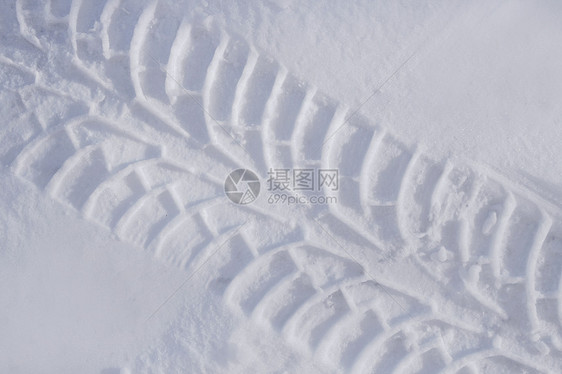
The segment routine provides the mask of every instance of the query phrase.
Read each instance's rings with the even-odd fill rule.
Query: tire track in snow
[[[262,249],[246,230],[235,239],[248,246],[245,267],[227,266],[231,280],[225,279],[225,301],[257,324],[263,324],[305,347],[311,355],[346,370],[448,371],[481,370],[484,361],[499,371],[528,367],[540,372],[545,369],[530,363],[540,354],[549,366],[562,349],[561,231],[558,211],[533,194],[515,187],[479,166],[434,161],[421,150],[406,144],[364,118],[355,115],[336,137],[327,137],[345,118],[348,108],[301,82],[273,60],[211,23],[165,22],[166,2],[156,0],[147,4],[125,1],[98,2],[83,0],[56,7],[52,1],[36,10],[23,0],[17,0],[16,12],[23,38],[44,51],[42,36],[34,30],[68,24],[75,65],[107,91],[131,100],[129,116],[140,123],[144,112],[133,109],[138,104],[175,135],[152,138],[160,130],[151,123],[123,131],[122,119],[105,119],[96,114],[94,106],[60,96],[53,100],[68,114],[51,120],[39,109],[30,109],[24,117],[39,122],[21,137],[18,150],[4,153],[14,172],[94,221],[104,224],[123,239],[153,250],[157,257],[187,267],[205,257],[202,253],[223,234],[240,223],[223,219],[241,213],[238,207],[218,207],[214,201],[221,193],[221,176],[231,165],[248,165],[262,174],[270,168],[303,166],[340,168],[341,176],[338,204],[321,211],[323,219],[358,233],[358,242],[401,251],[401,258],[411,258],[438,283],[460,281],[472,298],[461,307],[488,314],[489,321],[503,321],[510,329],[505,346],[525,335],[525,349],[510,355],[479,329],[458,323],[436,310],[434,302],[447,300],[447,295],[437,295],[429,302],[422,301],[424,295],[410,295],[400,287],[400,278],[390,279],[387,287],[413,306],[412,313],[396,323],[391,317],[393,301],[375,292],[363,302],[354,290],[378,286],[363,274],[370,263],[353,265],[332,246],[320,248],[304,233],[305,245],[296,241]],[[18,93],[25,101],[42,95],[30,80]],[[341,268],[345,275],[330,284],[320,274]],[[266,221],[276,218],[251,207],[243,213]],[[250,160],[219,126],[252,152]],[[203,166],[186,160],[198,153]],[[209,160],[221,165],[215,170],[205,170]],[[288,271],[272,280],[270,270]],[[192,148],[187,156],[180,151],[185,142]],[[466,340],[466,349],[455,353],[455,347]],[[337,237],[350,246],[351,238]],[[427,313],[427,317],[415,317],[417,312]],[[194,196],[196,191],[211,193]],[[299,218],[305,227],[311,223]]]

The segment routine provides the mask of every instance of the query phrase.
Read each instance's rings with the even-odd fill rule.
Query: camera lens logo
[[[260,190],[260,184],[259,179],[255,173],[247,169],[238,169],[231,172],[225,180],[224,189],[226,196],[233,202],[237,204],[244,205],[251,203],[258,197]]]

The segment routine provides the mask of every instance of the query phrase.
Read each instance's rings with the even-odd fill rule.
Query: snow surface
[[[0,11],[0,373],[562,373],[562,147],[562,64],[562,3],[555,1],[374,1],[219,0],[3,0]],[[338,169],[339,188],[319,190],[319,195],[338,199],[327,204],[274,204],[267,189],[268,170],[281,169]],[[224,193],[225,178],[235,169],[251,169],[261,178],[260,196],[248,205],[233,204]]]

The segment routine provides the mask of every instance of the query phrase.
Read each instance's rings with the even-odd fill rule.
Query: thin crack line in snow
[[[204,105],[197,100],[191,93],[191,92],[182,85],[175,77],[171,75],[165,67],[151,54],[148,51],[147,53],[150,57],[168,77],[170,77],[195,103],[215,122],[227,135],[231,137],[236,144],[248,155],[251,160],[253,158],[247,149],[226,129],[205,109]]]
[[[207,259],[188,276],[164,301],[164,302],[157,307],[154,311],[144,322],[147,322],[153,317],[174,297],[201,269],[221,248],[235,236],[248,221],[246,221],[235,230],[223,243],[219,245],[217,249],[207,257]]]
[[[322,146],[345,126],[351,118],[353,118],[361,108],[377,94],[388,82],[391,79],[419,52],[425,43],[422,42],[406,60],[405,60],[380,84],[378,88],[377,88],[362,102],[358,106],[350,115],[345,118],[343,123],[331,134],[327,137],[321,145]],[[500,0],[497,5],[492,9],[492,11],[482,16],[475,24],[476,27],[481,24],[486,19],[490,18],[493,14],[497,12],[500,7],[505,3]]]
[[[413,316],[393,297],[388,291],[385,286],[379,283],[371,274],[367,269],[363,267],[359,261],[347,250],[338,242],[332,234],[321,225],[316,218],[312,218],[322,230],[348,255],[350,259],[351,259],[360,266],[364,269],[366,275],[374,282],[376,286],[380,287],[409,317],[413,320]]]
[[[421,45],[415,49],[413,53],[400,64],[366,99],[348,116],[347,116],[342,124],[331,134],[327,137],[321,145],[322,146],[327,142],[347,124],[351,118],[353,118],[364,105],[369,101],[396,75],[414,56],[418,54],[419,50],[421,49]]]

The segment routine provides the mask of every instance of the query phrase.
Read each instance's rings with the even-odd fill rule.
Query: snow
[[[35,188],[13,177],[5,169],[2,173],[2,197],[1,201],[2,223],[2,242],[0,272],[0,318],[3,322],[0,340],[0,363],[3,371],[20,373],[43,372],[95,372],[135,356],[163,333],[174,315],[174,304],[160,314],[157,322],[146,323],[146,318],[163,300],[161,289],[171,289],[183,279],[182,272],[155,262],[151,256],[113,238],[111,234],[97,225],[88,224],[71,211],[63,209],[52,199],[38,193]]]
[[[18,0],[0,5],[0,372],[18,373],[515,373],[562,373],[562,227],[560,99],[562,89],[560,4],[554,1],[537,3],[521,1],[324,1],[266,0],[261,2],[205,0]]]

